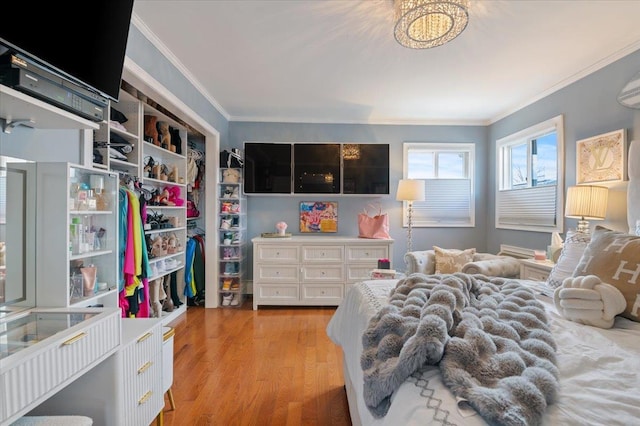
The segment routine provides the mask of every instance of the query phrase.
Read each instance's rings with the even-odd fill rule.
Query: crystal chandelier
[[[360,159],[360,148],[358,144],[344,144],[343,146],[343,150],[342,152],[344,161],[345,160],[356,160]]]
[[[468,10],[469,0],[394,0],[395,16],[396,23],[394,33],[396,40],[405,47],[417,49],[436,47],[446,43],[458,36],[466,28],[468,21]]]

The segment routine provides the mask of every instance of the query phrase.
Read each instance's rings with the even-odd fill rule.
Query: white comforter
[[[540,301],[545,304],[558,349],[558,365],[560,369],[560,400],[549,407],[544,420],[544,425],[627,425],[640,424],[640,324],[618,317],[612,329],[604,329],[583,325],[566,320],[557,313],[551,298],[540,294]],[[343,349],[346,371],[355,388],[357,407],[351,407],[352,417],[357,416],[362,425],[396,425],[453,424],[469,426],[486,424],[475,412],[456,399],[442,383],[438,367],[429,367],[403,383],[393,397],[390,409],[385,418],[375,419],[367,408],[362,397],[362,371],[360,367],[360,356],[362,349],[361,336],[368,324],[369,319],[385,303],[390,290],[396,284],[397,280],[373,280],[356,284],[348,292],[327,327],[327,335]],[[540,283],[521,281],[538,288]]]

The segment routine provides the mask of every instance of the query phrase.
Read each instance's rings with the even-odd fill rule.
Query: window
[[[475,144],[439,143],[404,143],[404,178],[425,180],[425,201],[413,202],[412,227],[473,227],[475,223],[475,216],[473,170],[475,151]],[[407,224],[406,202],[403,208],[403,225]]]
[[[564,170],[563,166],[564,152],[563,118],[561,115],[498,140],[496,149],[498,170],[496,194],[496,228],[548,232],[563,232],[563,198],[562,194]]]

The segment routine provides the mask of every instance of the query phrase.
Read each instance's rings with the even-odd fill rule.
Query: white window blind
[[[523,229],[530,226],[556,228],[556,209],[557,189],[555,185],[544,186],[509,190],[498,191],[498,202],[497,221],[499,227],[510,229]],[[530,207],[535,205],[535,209]]]
[[[425,201],[413,202],[413,226],[424,226],[444,224],[448,226],[472,226],[474,216],[472,213],[471,196],[471,183],[470,179],[425,179]]]
[[[474,178],[475,144],[466,143],[448,143],[404,142],[404,177],[410,179],[421,179],[425,181],[425,201],[412,202],[412,227],[475,227]],[[407,226],[407,203],[404,203],[403,225]]]

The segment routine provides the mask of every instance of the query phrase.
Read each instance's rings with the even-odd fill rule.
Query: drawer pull
[[[151,397],[153,393],[151,390],[148,390],[138,401],[138,405],[141,405],[147,402]]]
[[[69,339],[62,343],[63,346],[67,346],[71,345],[87,336],[87,334],[86,332],[82,332],[77,335]]]
[[[137,343],[140,343],[146,340],[151,337],[153,333],[149,332],[148,332],[144,334],[144,335],[137,339]]]
[[[144,373],[147,370],[151,367],[153,363],[150,361],[148,361],[142,366],[138,369],[137,373],[140,374]]]

